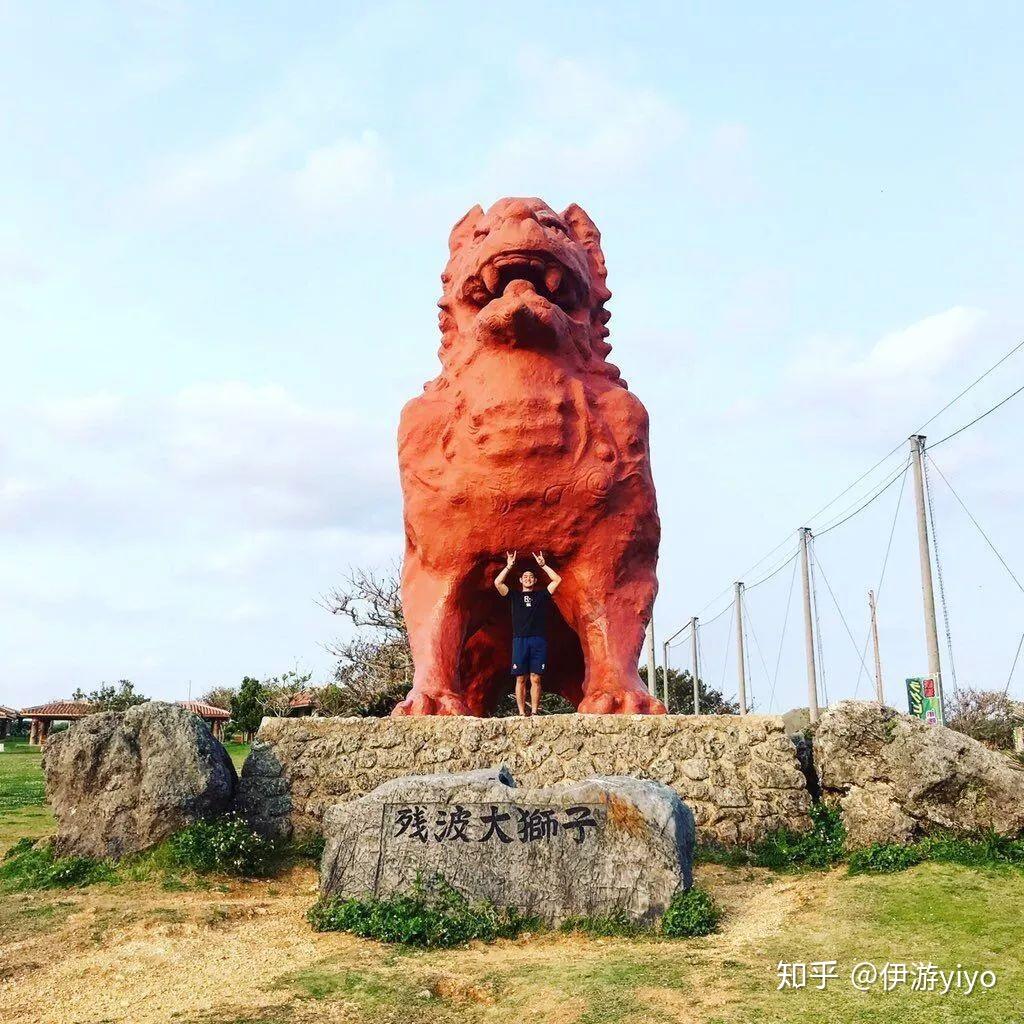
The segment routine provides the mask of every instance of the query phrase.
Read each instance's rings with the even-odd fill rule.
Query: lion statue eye
[[[567,226],[559,220],[551,217],[538,218],[539,223],[544,227],[553,229],[568,236],[569,232]]]
[[[488,236],[490,228],[475,228],[473,235],[474,240],[478,240],[484,237]]]

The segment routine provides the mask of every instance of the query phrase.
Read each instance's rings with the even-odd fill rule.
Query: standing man
[[[531,714],[537,714],[541,697],[542,677],[546,667],[547,655],[547,625],[552,595],[560,584],[562,578],[546,564],[543,552],[533,553],[534,560],[550,579],[546,589],[536,590],[537,578],[532,570],[527,569],[520,577],[521,592],[511,591],[504,581],[516,561],[517,551],[506,551],[507,564],[495,579],[494,584],[500,595],[511,602],[513,629],[512,673],[515,677],[516,702],[521,716],[526,716],[526,678],[528,674],[531,682]]]

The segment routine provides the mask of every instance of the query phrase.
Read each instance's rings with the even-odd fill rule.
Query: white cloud
[[[171,158],[144,188],[146,198],[162,206],[175,207],[194,205],[225,198],[226,193],[253,186],[268,178],[273,179],[276,165],[288,152],[292,144],[291,130],[285,122],[274,120],[255,125],[247,129],[229,134],[196,151]]]
[[[388,158],[377,132],[366,130],[357,138],[342,139],[310,151],[302,168],[291,177],[291,186],[298,201],[315,211],[335,212],[349,208],[354,202],[375,191],[389,188],[393,182]]]
[[[528,53],[521,62],[520,72],[527,101],[522,127],[513,125],[494,150],[486,177],[495,181],[492,190],[503,191],[500,182],[537,182],[537,191],[548,192],[551,180],[577,182],[582,175],[588,183],[613,181],[637,170],[677,141],[686,129],[687,119],[681,110],[663,95],[646,87],[624,86],[582,62],[567,58],[550,59]],[[512,191],[524,191],[521,185]]]
[[[389,508],[397,525],[397,474],[392,433],[344,411],[310,407],[282,388],[237,382],[196,384],[167,399],[145,404],[102,394],[51,401],[17,413],[21,429],[5,450],[4,475],[0,475],[0,522],[29,533],[41,530],[77,537],[173,533],[184,526],[202,532],[261,530],[373,529]]]
[[[979,341],[979,333],[987,318],[983,310],[958,305],[883,335],[865,351],[853,343],[829,338],[816,339],[801,352],[788,368],[791,395],[799,401],[816,406],[843,407],[862,411],[872,403],[900,403],[909,406],[929,397],[946,374]]]
[[[104,392],[90,395],[44,401],[38,406],[40,419],[51,428],[69,439],[92,439],[104,435],[117,426],[125,412],[125,403],[121,397]]]
[[[274,116],[241,131],[233,132],[193,152],[172,157],[145,183],[137,197],[145,206],[177,213],[185,211],[220,216],[259,209],[264,214],[275,211],[289,217],[299,214],[336,215],[350,212],[371,195],[385,195],[395,181],[387,149],[378,133],[369,129],[349,134],[324,134],[324,130]]]

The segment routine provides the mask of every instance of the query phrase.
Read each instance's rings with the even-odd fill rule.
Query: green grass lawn
[[[928,862],[895,875],[849,875],[845,867],[787,875],[756,868],[701,863],[696,876],[726,911],[719,933],[700,939],[597,938],[549,933],[451,950],[407,950],[341,935],[310,933],[303,915],[313,901],[311,869],[302,867],[264,886],[236,881],[183,891],[168,906],[168,890],[150,878],[108,886],[8,895],[0,906],[0,934],[19,947],[19,963],[39,965],[56,948],[61,958],[87,957],[90,948],[75,915],[92,906],[98,920],[118,920],[127,931],[116,941],[137,944],[153,941],[148,970],[174,978],[185,955],[195,977],[222,980],[223,965],[253,915],[275,934],[265,940],[291,950],[287,964],[272,969],[256,956],[236,966],[230,997],[216,1006],[181,1003],[175,1017],[188,1024],[301,1024],[305,1021],[343,1019],[368,1024],[516,1024],[525,1019],[561,1024],[749,1024],[808,1024],[1008,1024],[1024,1020],[1024,945],[1021,941],[1024,872],[1016,868],[974,868]],[[0,756],[0,854],[20,837],[43,835],[54,827],[43,797],[40,752],[17,739]],[[996,973],[995,988],[965,992],[914,991],[910,980],[918,963]],[[835,961],[835,976],[824,989],[779,990],[778,964]],[[863,993],[849,983],[852,966],[865,961],[875,965],[906,964],[911,976],[887,993],[879,982]],[[228,749],[239,767],[249,748],[233,743]],[[159,935],[134,916],[158,915]],[[122,984],[115,973],[96,984]],[[33,985],[28,967],[20,985]],[[251,1006],[239,1016],[238,1002]],[[292,950],[296,934],[306,937]]]
[[[0,856],[18,839],[25,836],[40,837],[52,831],[54,826],[52,813],[46,804],[41,748],[29,745],[26,737],[7,737],[3,742],[4,750],[0,755]],[[251,746],[243,743],[230,743],[225,746],[239,772]]]
[[[229,742],[224,745],[236,768],[240,773],[244,762],[251,748],[250,744],[234,742]]]
[[[647,1024],[664,1021],[691,1024],[809,1024],[1015,1024],[1023,1020],[1024,969],[1019,908],[1024,897],[1024,874],[1017,870],[980,870],[927,863],[902,874],[850,877],[843,868],[788,877],[755,871],[760,887],[729,909],[719,934],[700,939],[669,941],[543,936],[460,951],[403,951],[384,946],[378,963],[361,962],[350,949],[277,978],[276,988],[293,994],[294,1004],[254,1019],[266,1023],[288,1021],[309,1001],[356,1008],[352,1020],[388,1024],[485,1024],[514,1024],[522,1019],[580,1024]],[[913,991],[911,979],[919,961],[945,969],[994,970],[997,984],[988,991]],[[779,990],[778,963],[810,963],[836,961],[836,977],[821,991],[812,984],[800,990]],[[886,993],[880,980],[867,992],[856,991],[849,979],[853,966],[862,963],[908,965],[908,980]],[[710,868],[712,892],[745,873],[746,869]]]

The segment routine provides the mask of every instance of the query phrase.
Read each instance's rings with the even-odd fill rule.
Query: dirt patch
[[[820,875],[785,878],[758,870],[708,866],[700,877],[726,911],[720,934],[684,943],[588,939],[577,935],[543,934],[445,952],[410,952],[340,934],[313,932],[304,918],[317,890],[315,871],[304,867],[270,883],[232,883],[226,891],[168,892],[148,883],[19,897],[31,909],[0,959],[0,1005],[9,1024],[171,1024],[300,1024],[305,1021],[518,1021],[524,1014],[540,1021],[574,1022],[584,1016],[597,993],[621,992],[621,1020],[652,1020],[699,1021],[736,998],[728,982],[728,964],[753,954],[816,896],[828,879]]]

